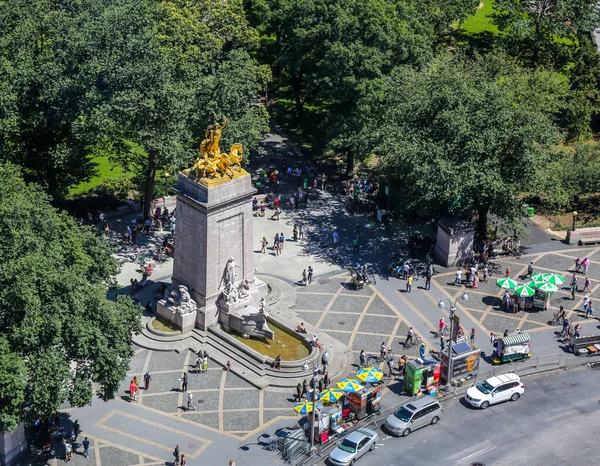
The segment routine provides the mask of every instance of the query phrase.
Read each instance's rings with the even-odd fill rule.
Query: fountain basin
[[[218,327],[210,327],[209,331],[214,333],[239,350],[243,352],[258,363],[271,365],[278,354],[282,356],[281,368],[301,368],[302,364],[307,360],[318,361],[318,349],[312,346],[311,342],[306,334],[301,334],[288,327],[284,323],[273,318],[269,317],[267,321],[269,325],[280,337],[284,334],[285,341],[294,342],[303,348],[297,348],[297,352],[291,356],[295,359],[288,359],[276,349],[272,342],[268,342],[271,350],[272,348],[274,353],[265,354],[261,351],[267,346],[264,342],[262,347],[257,342],[252,344],[253,346],[246,344],[248,340],[241,337],[241,335],[233,335]]]

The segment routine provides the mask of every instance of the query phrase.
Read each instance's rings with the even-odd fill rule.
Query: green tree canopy
[[[122,295],[118,301],[106,300],[107,288],[117,271],[117,265],[105,240],[97,237],[91,230],[80,227],[64,212],[59,212],[50,205],[48,195],[38,186],[25,183],[18,167],[4,163],[0,167],[0,327],[4,333],[0,341],[0,400],[5,400],[9,389],[11,402],[0,402],[0,420],[4,428],[11,429],[23,418],[25,403],[34,415],[50,415],[66,400],[76,407],[91,402],[93,393],[92,383],[96,384],[96,395],[105,400],[112,399],[126,373],[132,353],[131,334],[140,330],[140,307]]]
[[[453,202],[460,209],[478,210],[479,215],[479,230],[484,234],[488,211],[510,222],[522,218],[519,195],[530,190],[545,190],[549,179],[547,174],[560,133],[554,121],[568,90],[568,82],[564,76],[546,71],[530,71],[520,68],[513,60],[501,55],[471,58],[460,55],[437,58],[421,71],[407,66],[400,67],[383,81],[375,103],[371,103],[371,112],[382,117],[371,126],[371,139],[375,141],[375,153],[380,154],[378,170],[381,175],[393,180],[401,191],[404,206],[411,211],[435,217],[447,213]]]

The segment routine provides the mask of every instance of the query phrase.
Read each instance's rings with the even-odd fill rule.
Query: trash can
[[[534,208],[532,207],[527,207],[527,214],[529,217],[533,217],[534,215]]]

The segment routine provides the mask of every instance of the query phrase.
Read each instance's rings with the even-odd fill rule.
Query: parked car
[[[424,396],[415,400],[405,403],[386,419],[383,427],[391,434],[405,437],[414,431],[422,427],[435,424],[440,420],[443,410],[437,400],[429,396]]]
[[[513,401],[517,401],[524,392],[525,388],[519,377],[513,373],[507,373],[492,377],[481,383],[468,389],[465,396],[465,401],[477,408],[485,409],[494,404],[509,400]]]
[[[378,434],[372,430],[367,428],[363,428],[356,431],[347,436],[344,440],[340,442],[337,446],[331,453],[328,458],[329,464],[336,466],[345,466],[354,465],[355,461],[361,457],[366,453],[375,449],[376,442],[378,438]]]

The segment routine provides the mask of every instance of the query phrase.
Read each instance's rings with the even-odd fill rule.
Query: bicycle
[[[422,342],[421,338],[417,335],[413,335],[412,339],[408,342],[407,343],[405,339],[404,346],[405,347],[403,348],[408,349],[414,346],[419,346],[423,343]]]
[[[433,337],[436,338],[448,338],[450,334],[450,330],[447,325],[441,331],[439,330],[433,333]]]
[[[558,313],[556,313],[551,320],[547,321],[547,324],[551,326],[553,326],[562,325],[563,321],[563,317],[559,317]]]
[[[389,348],[388,350],[384,355],[382,358],[381,354],[377,356],[378,355],[369,354],[367,358],[366,365],[368,367],[375,366],[381,364],[382,362],[386,362],[390,360],[390,359],[394,360],[394,353]]]

